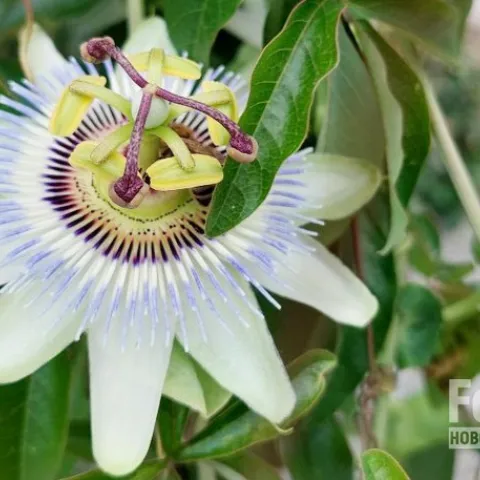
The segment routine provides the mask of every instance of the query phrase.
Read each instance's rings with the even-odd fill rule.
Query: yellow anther
[[[172,128],[161,126],[154,129],[149,130],[148,133],[156,136],[162,140],[169,148],[171,150],[181,169],[187,172],[194,170],[196,166],[194,158],[196,157],[191,153],[181,138]]]
[[[81,169],[86,169],[94,173],[97,179],[102,179],[109,183],[113,180],[120,178],[123,174],[125,168],[126,160],[124,156],[117,152],[112,152],[104,162],[100,164],[93,163],[91,159],[93,153],[99,144],[93,141],[85,141],[78,145],[70,156],[69,161],[73,167]]]
[[[189,172],[182,169],[179,165],[175,157],[171,157],[157,161],[146,171],[150,178],[150,186],[155,190],[166,191],[195,188],[200,186],[218,184],[223,178],[223,169],[218,160],[211,156],[199,154],[193,154],[196,165],[195,169]]]
[[[207,93],[216,93],[230,96],[229,97],[229,102],[218,106],[217,109],[226,115],[235,122],[238,123],[238,107],[234,93],[225,85],[219,82],[209,81],[202,82],[202,90]],[[207,117],[207,124],[210,135],[214,144],[219,145],[228,145],[230,139],[230,135],[226,129],[216,121],[209,117]]]
[[[133,128],[133,124],[127,124],[118,128],[107,136],[103,137],[101,142],[94,148],[91,154],[91,161],[95,164],[99,164],[103,162],[123,144],[129,141]]]
[[[81,123],[89,108],[94,99],[93,97],[72,90],[70,84],[63,92],[61,97],[54,110],[52,117],[50,121],[49,130],[52,134],[60,136],[69,136],[76,130]],[[84,83],[82,84],[103,87],[106,83],[106,78],[99,76],[83,76],[73,82]]]
[[[185,58],[169,55],[164,55],[163,62],[162,73],[165,75],[169,75],[179,77],[185,79],[191,79],[195,80],[201,78],[201,67],[195,62]],[[145,72],[149,70],[152,58],[151,56],[151,52],[143,52],[136,54],[127,56],[134,67],[141,72]]]

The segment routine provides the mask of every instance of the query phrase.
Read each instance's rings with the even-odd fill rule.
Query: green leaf
[[[294,7],[299,3],[299,0],[268,0],[269,7],[264,29],[264,43],[267,44],[281,31],[289,16]]]
[[[391,229],[386,243],[381,252],[385,254],[405,240],[408,224],[408,217],[405,210],[428,154],[430,143],[430,134],[429,113],[422,85],[413,71],[397,53],[366,23],[362,22],[358,32],[361,44],[366,55],[378,94],[383,115],[386,140],[386,151],[390,191],[391,213]]]
[[[122,480],[158,480],[158,474],[166,468],[167,464],[167,460],[154,460],[152,461],[146,462],[141,466],[132,474],[122,478]],[[64,480],[109,480],[113,478],[99,470],[94,470],[89,472],[88,472],[63,479]]]
[[[368,19],[376,19],[394,26],[421,41],[435,53],[449,59],[457,57],[460,51],[461,39],[461,19],[458,11],[451,5],[443,0],[381,0],[347,0],[350,10],[358,15]]]
[[[308,413],[321,396],[326,384],[324,375],[335,366],[335,356],[327,351],[315,350],[306,353],[290,365],[288,369],[297,398],[297,402],[294,410],[290,417],[279,427],[272,424],[252,411],[246,410],[242,404],[234,405],[223,420],[217,422],[218,428],[207,427],[207,434],[201,432],[188,443],[176,456],[176,460],[185,461],[219,458],[231,455],[258,443],[273,439],[282,434],[288,433],[288,429],[300,418]]]
[[[453,264],[443,261],[441,257],[440,242],[440,236],[435,226],[427,216],[413,216],[410,221],[410,230],[411,240],[408,255],[410,262],[415,269],[424,275],[446,283],[455,283],[461,281],[464,277],[472,272],[474,268],[474,264],[470,262]]]
[[[339,53],[340,59],[338,67],[323,81],[328,87],[328,98],[326,114],[318,140],[317,151],[322,152],[367,160],[378,167],[383,167],[385,154],[385,141],[382,117],[375,89],[369,72],[358,50],[344,28],[340,28],[339,35]]]
[[[471,247],[472,253],[476,263],[480,263],[480,243],[476,238],[472,240],[472,245]]]
[[[411,217],[409,228],[411,237],[411,246],[408,253],[408,258],[411,265],[418,271],[427,277],[434,276],[437,270],[437,266],[440,260],[440,237],[436,227],[430,219],[424,215]]]
[[[77,457],[93,463],[93,456],[91,435],[90,422],[88,421],[72,421],[69,430],[67,446],[67,451]]]
[[[34,9],[36,21],[45,19],[50,21],[55,20],[63,20],[76,17],[85,13],[97,3],[97,0],[84,0],[80,2],[77,0],[33,0],[32,2]],[[17,28],[23,24],[25,20],[25,10],[22,3],[15,0],[2,0],[0,7],[0,31],[5,31],[9,29]]]
[[[427,289],[419,285],[410,284],[402,287],[397,296],[396,307],[399,322],[398,343],[398,354],[400,367],[404,368],[417,366],[421,367],[429,364],[435,352],[439,338],[439,334],[442,321],[442,307],[438,298]]]
[[[317,83],[334,68],[337,62],[336,32],[341,6],[336,0],[305,0],[294,10],[282,32],[265,48],[252,75],[250,95],[246,109],[240,120],[242,129],[255,137],[259,144],[259,153],[256,161],[245,166],[228,159],[224,171],[225,178],[216,189],[211,210],[207,222],[207,234],[213,236],[219,235],[232,228],[254,212],[265,198],[283,161],[300,147],[306,135],[313,96]]]
[[[71,349],[61,354],[25,380],[9,385],[0,385],[0,470],[2,478],[10,480],[52,480],[61,466],[68,434],[68,413],[70,398],[72,353],[76,351]]]
[[[454,472],[455,450],[449,448],[448,443],[438,445],[428,446],[426,448],[406,457],[401,459],[403,467],[411,478],[416,479],[434,478],[436,480],[452,480],[454,477]],[[444,428],[448,429],[448,425]]]
[[[305,418],[295,430],[293,435],[282,440],[282,455],[294,480],[328,480],[332,479],[339,480],[352,480],[353,460],[344,433],[332,415],[331,416],[320,423],[312,422],[310,418]]]
[[[363,470],[365,480],[410,480],[406,473],[400,465],[391,455],[384,451],[377,449],[371,449],[362,454],[361,458],[362,472]]]
[[[460,20],[461,29],[460,30],[462,37],[464,32],[467,19],[472,7],[473,0],[447,0],[455,9],[458,13]]]
[[[422,391],[419,393],[405,399],[390,398],[387,404],[386,427],[384,436],[386,449],[402,460],[415,454],[426,450],[429,446],[445,444],[445,434],[448,430],[449,424],[449,413],[448,398],[442,392],[434,391],[436,397],[432,397],[431,392]]]
[[[160,476],[155,478],[154,480],[182,480],[182,478],[179,473],[174,469],[176,468],[171,467],[162,472]]]
[[[250,452],[246,452],[234,456],[225,458],[218,462],[214,462],[217,466],[220,463],[228,467],[239,474],[242,475],[245,480],[259,479],[264,480],[281,480],[281,477],[277,470],[269,464],[266,461]]]
[[[165,397],[162,397],[158,417],[158,422],[163,448],[168,455],[170,455],[178,449],[182,442],[183,433],[188,419],[189,409],[172,401]]]
[[[174,43],[178,50],[188,52],[190,58],[205,65],[208,65],[210,51],[217,34],[235,12],[241,0],[164,0],[163,4],[165,17],[168,25],[168,29]]]

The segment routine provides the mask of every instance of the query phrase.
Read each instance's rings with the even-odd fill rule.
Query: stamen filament
[[[161,126],[149,131],[149,133],[157,136],[169,147],[176,159],[182,169],[186,171],[192,171],[195,167],[195,162],[194,158],[182,139],[172,128]]]
[[[105,87],[100,86],[85,82],[85,81],[78,80],[73,82],[69,87],[70,91],[79,94],[103,101],[116,109],[130,120],[132,120],[130,103],[127,99],[120,95]]]
[[[108,135],[104,137],[97,147],[93,151],[91,155],[91,161],[95,164],[99,164],[105,161],[111,153],[118,149],[122,144],[126,143],[129,139],[133,129],[131,123],[118,128]]]

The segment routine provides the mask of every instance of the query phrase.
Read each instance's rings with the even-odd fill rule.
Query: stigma
[[[126,209],[137,209],[152,190],[162,192],[214,186],[223,179],[223,165],[227,156],[241,163],[254,162],[258,152],[258,145],[254,138],[243,132],[238,124],[238,108],[235,94],[223,83],[212,81],[202,81],[200,92],[190,97],[185,97],[161,87],[166,76],[195,81],[201,79],[201,66],[186,58],[166,54],[162,49],[154,49],[127,57],[109,37],[91,39],[80,47],[83,60],[92,63],[98,63],[113,59],[138,88],[130,100],[107,87],[107,78],[96,75],[85,75],[71,82],[64,91],[51,116],[49,130],[53,135],[66,137],[72,135],[81,124],[95,99],[121,112],[122,123],[106,135],[93,141],[83,142],[76,147],[69,160],[72,166],[90,171],[100,191],[104,191],[110,202],[119,207]],[[207,150],[176,128],[175,121],[191,110],[205,116],[209,135],[214,146],[225,148],[222,155]]]

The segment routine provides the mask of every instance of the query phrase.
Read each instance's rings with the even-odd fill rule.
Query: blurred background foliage
[[[287,437],[258,428],[259,420],[253,419],[251,437],[242,448],[277,436],[276,442],[268,442],[232,456],[227,451],[199,462],[190,461],[187,447],[173,470],[164,470],[152,445],[151,460],[130,479],[176,478],[269,480],[283,477],[299,480],[356,478],[360,466],[367,480],[394,479],[474,479],[480,464],[476,452],[455,454],[448,447],[448,379],[475,377],[480,373],[480,297],[478,268],[480,246],[473,239],[461,202],[444,163],[444,148],[435,135],[411,200],[403,202],[407,217],[406,234],[392,251],[381,257],[392,223],[389,207],[390,190],[386,182],[373,202],[355,217],[331,222],[319,230],[321,240],[361,274],[380,301],[380,312],[374,323],[374,341],[379,363],[372,368],[366,332],[346,327],[340,329],[313,309],[283,300],[281,313],[263,304],[272,333],[287,364],[311,349],[325,349],[336,352],[336,364],[324,353],[314,360],[322,375],[332,371],[322,388],[323,397]],[[466,24],[466,37],[460,49],[460,32],[452,42],[443,31],[454,24],[434,25],[447,5],[455,9],[458,30],[467,17],[472,3],[466,0],[369,1],[356,0],[340,24],[340,65],[319,85],[304,146],[316,146],[321,151],[356,156],[361,154],[383,165],[386,150],[381,108],[371,70],[376,58],[372,43],[391,61],[387,66],[401,85],[416,74],[402,60],[411,58],[412,49],[433,83],[454,138],[476,185],[480,185],[480,15],[475,5]],[[51,480],[51,457],[59,479],[92,469],[84,343],[78,344],[26,381],[11,387],[0,387],[0,448],[15,453],[0,456],[0,478],[7,480]],[[110,35],[121,45],[128,36],[128,6],[125,0],[33,0],[35,19],[50,33],[62,54],[78,56],[78,45],[93,35]],[[224,65],[250,75],[263,45],[279,32],[297,1],[293,0],[244,0],[228,26],[217,34],[211,51],[210,65]],[[17,34],[25,19],[20,0],[0,0],[0,91],[9,96],[8,81],[22,78],[17,55]],[[162,439],[168,438],[167,446],[191,438],[192,420],[184,408],[164,398],[159,417]],[[62,411],[68,412],[67,431],[56,430],[47,438],[25,439],[25,411],[32,415],[41,407],[39,415],[54,425]],[[57,367],[63,371],[60,380],[70,394],[60,402],[53,402],[49,414],[40,399],[49,398],[49,379]],[[405,26],[417,13],[417,7],[439,15],[430,31],[422,32],[422,23]],[[169,0],[144,0],[145,13],[169,16]],[[391,50],[364,25],[355,23],[357,16],[385,21],[374,26],[395,49]],[[208,428],[212,435],[227,424],[235,436],[235,421],[219,414]],[[402,89],[399,99],[406,118],[412,95]],[[229,412],[237,410],[235,420],[248,413],[233,400]],[[42,443],[40,461],[30,449],[33,440]],[[108,478],[99,472],[73,477],[88,480]],[[356,235],[362,249],[361,266],[355,256]],[[465,411],[465,424],[474,424],[469,411]],[[378,475],[377,462],[385,466],[385,475]],[[361,453],[376,444],[383,449]],[[369,422],[369,411],[375,409],[374,419]],[[406,183],[413,189],[416,178]],[[411,30],[406,41],[403,30]],[[415,112],[422,110],[418,100]]]

